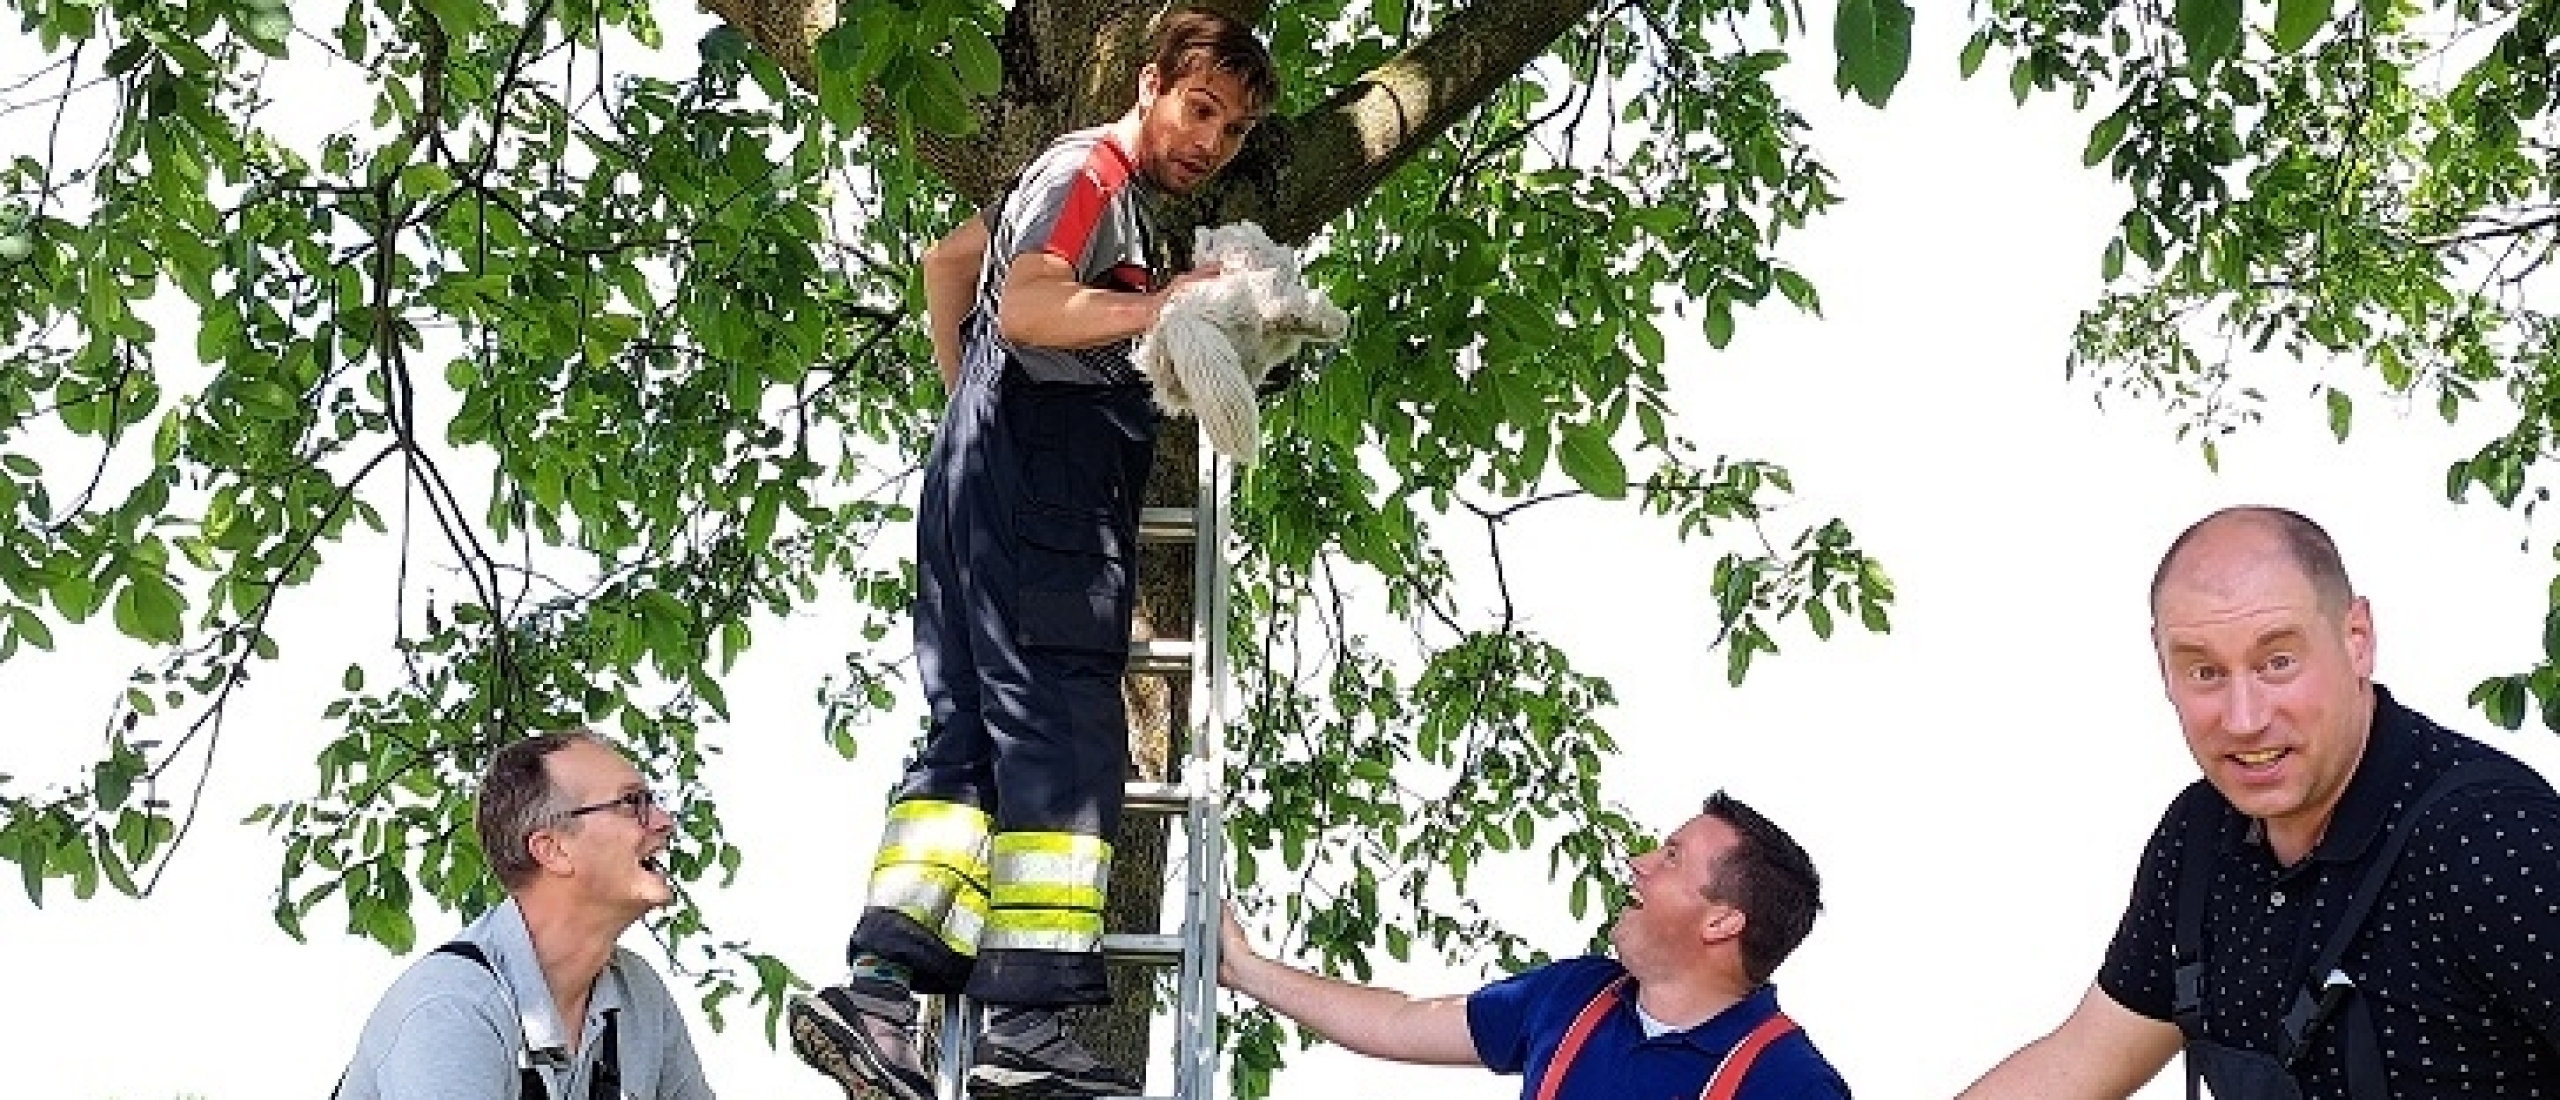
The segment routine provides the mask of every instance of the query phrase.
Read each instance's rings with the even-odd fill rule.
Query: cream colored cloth
[[[1320,291],[1305,285],[1294,251],[1273,242],[1256,223],[1241,221],[1200,230],[1193,258],[1195,266],[1217,265],[1219,275],[1178,288],[1168,299],[1156,325],[1137,345],[1133,361],[1152,382],[1156,403],[1168,413],[1195,415],[1211,444],[1240,463],[1251,463],[1259,449],[1257,389],[1273,368],[1311,341],[1339,342],[1347,333],[1350,318]]]

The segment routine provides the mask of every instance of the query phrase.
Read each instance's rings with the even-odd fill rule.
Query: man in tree
[[[705,1100],[712,1097],[679,1010],[659,977],[640,956],[615,945],[620,934],[642,915],[675,897],[661,860],[675,823],[629,761],[590,732],[581,730],[528,737],[499,749],[482,780],[475,823],[485,858],[510,897],[404,973],[387,991],[367,1021],[337,1100],[487,1100],[492,1097]]]
[[[851,980],[794,1002],[789,1015],[796,1052],[859,1099],[925,1100],[931,1089],[913,1044],[914,992],[970,995],[989,1009],[973,1058],[973,1095],[1087,1096],[1133,1093],[1138,1085],[1064,1034],[1058,1008],[1109,1000],[1101,943],[1105,885],[1130,754],[1121,687],[1131,630],[1138,498],[1152,458],[1158,415],[1129,354],[1176,285],[1211,271],[1171,279],[1150,203],[1197,188],[1228,164],[1277,95],[1270,54],[1249,28],[1218,14],[1177,10],[1159,20],[1131,109],[1115,123],[1062,136],[1032,162],[998,208],[964,223],[925,257],[927,308],[937,364],[952,395],[929,458],[920,507],[915,643],[933,726],[888,815],[864,911],[848,945]]]
[[[2314,522],[2287,510],[2250,507],[2221,511],[2193,525],[2171,544],[2152,580],[2153,638],[2163,680],[2202,778],[2173,802],[2144,851],[2134,891],[2096,981],[2061,1027],[2010,1056],[1963,1095],[1975,1098],[2125,1098],[2186,1047],[2191,1093],[2199,1079],[2225,1100],[2314,1097],[2427,1099],[2560,1094],[2560,954],[2560,796],[2529,767],[2404,708],[2372,680],[2376,638],[2368,601],[2355,594],[2333,541]]]
[[[1849,1088],[1807,1037],[1779,1009],[1769,975],[1806,937],[1820,908],[1818,877],[1807,853],[1774,823],[1719,791],[1699,814],[1633,863],[1630,895],[1610,932],[1617,958],[1595,956],[1557,962],[1483,987],[1470,995],[1417,999],[1397,991],[1347,983],[1257,955],[1230,912],[1225,923],[1220,959],[1220,982],[1356,1052],[1408,1063],[1480,1066],[1524,1076],[1522,1095],[1547,1100],[1615,1100],[1623,1097],[1846,1098]]]

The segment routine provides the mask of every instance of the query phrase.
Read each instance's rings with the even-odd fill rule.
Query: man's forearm
[[[996,320],[1006,341],[1018,345],[1069,350],[1100,346],[1138,337],[1152,328],[1161,310],[1165,294],[1100,289],[1079,284],[1072,268],[1052,254],[1034,252],[1018,256],[1012,263]]]
[[[1442,1065],[1480,1065],[1466,1018],[1464,996],[1418,999],[1394,990],[1363,986],[1292,967],[1273,960],[1253,956],[1231,961],[1228,985],[1235,990],[1304,1025],[1337,1044],[1364,1055],[1405,1062]]]

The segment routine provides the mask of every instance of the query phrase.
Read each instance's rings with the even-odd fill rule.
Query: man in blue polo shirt
[[[1225,923],[1220,960],[1220,982],[1354,1051],[1392,1061],[1483,1067],[1524,1076],[1522,1097],[1542,1100],[1695,1097],[1717,1100],[1835,1100],[1851,1093],[1808,1037],[1780,1012],[1769,975],[1806,937],[1820,908],[1818,876],[1806,852],[1768,819],[1719,791],[1697,816],[1633,862],[1629,897],[1610,932],[1617,956],[1567,959],[1493,983],[1467,995],[1421,998],[1312,973],[1256,954],[1231,913]]]

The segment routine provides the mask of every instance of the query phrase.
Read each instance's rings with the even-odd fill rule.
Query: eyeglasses
[[[594,813],[618,809],[626,811],[636,821],[646,824],[650,809],[662,809],[672,817],[677,813],[677,805],[646,788],[628,792],[613,799],[563,810],[554,815],[554,820],[566,820]]]

